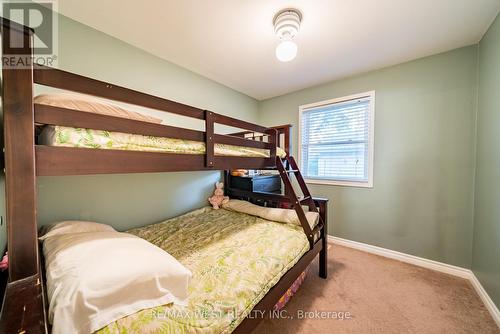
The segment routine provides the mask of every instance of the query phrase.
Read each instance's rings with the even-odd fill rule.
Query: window
[[[299,110],[299,160],[302,174],[308,183],[369,187],[373,187],[373,148],[375,91],[302,106]]]

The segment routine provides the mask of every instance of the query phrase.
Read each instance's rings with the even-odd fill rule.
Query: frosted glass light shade
[[[277,59],[283,62],[287,62],[292,60],[296,57],[297,53],[297,48],[298,50],[296,43],[290,40],[286,40],[281,42],[280,42],[278,46],[276,48],[276,55]]]

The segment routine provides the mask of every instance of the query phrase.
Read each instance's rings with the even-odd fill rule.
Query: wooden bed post
[[[210,111],[206,110],[204,111],[205,115],[205,147],[206,155],[205,153],[206,159],[206,167],[214,167],[214,114]]]
[[[3,65],[2,73],[3,77],[2,95],[3,99],[4,127],[6,194],[6,212],[9,260],[9,282],[15,281],[39,274],[36,210],[36,193],[34,135],[33,84],[32,45],[32,31],[28,28],[4,19],[2,19],[2,36],[3,56],[8,55],[19,56],[23,59],[29,58],[30,64],[24,64],[9,66]],[[17,46],[21,40],[24,47],[13,49],[9,47],[15,39]]]
[[[328,257],[328,223],[327,219],[328,213],[328,199],[315,199],[315,203],[317,203],[319,209],[319,213],[323,221],[324,225],[321,232],[321,236],[322,240],[321,240],[323,247],[319,254],[319,276],[324,279],[326,279],[328,275],[327,267]]]
[[[271,158],[275,159],[277,151],[278,139],[278,133],[276,129],[272,128],[270,128],[267,134],[269,135],[269,139],[268,140],[272,145],[272,146],[269,153],[270,158]]]
[[[291,133],[291,129],[292,125],[291,124],[288,124],[281,126],[281,131],[284,135],[284,139],[283,148],[287,154],[288,155],[292,155],[291,148],[292,150],[291,143],[291,137],[290,139]]]

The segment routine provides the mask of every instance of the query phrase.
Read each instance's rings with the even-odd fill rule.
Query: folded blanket
[[[301,226],[299,219],[295,210],[290,209],[272,208],[259,206],[246,201],[232,199],[227,203],[222,205],[223,208],[227,210],[239,212],[262,218],[267,220],[298,225]],[[306,212],[306,217],[312,230],[316,226],[319,220],[319,214],[315,212]]]

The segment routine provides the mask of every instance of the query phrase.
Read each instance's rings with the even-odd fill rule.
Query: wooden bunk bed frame
[[[60,70],[36,65],[25,67],[3,68],[2,100],[4,117],[4,148],[6,188],[6,209],[9,261],[9,278],[4,297],[0,319],[0,333],[49,333],[49,327],[46,316],[47,304],[45,293],[43,256],[39,249],[36,212],[36,178],[40,176],[187,171],[216,170],[227,170],[239,168],[254,169],[278,169],[285,185],[286,195],[280,195],[246,192],[228,188],[227,193],[230,197],[244,199],[260,205],[295,208],[311,246],[294,267],[289,270],[255,307],[254,311],[270,311],[278,300],[319,253],[319,277],[327,278],[327,199],[311,198],[293,158],[281,159],[275,155],[282,135],[284,136],[284,146],[288,155],[290,145],[289,126],[265,127],[129,89]],[[46,124],[120,132],[143,135],[184,139],[206,142],[206,153],[197,155],[44,146],[35,144],[35,124]],[[34,84],[48,86],[190,117],[205,121],[205,132],[108,116],[44,105],[33,104]],[[32,56],[33,30],[2,18],[3,55],[10,54],[9,42],[12,37],[24,41],[24,49],[16,54]],[[270,152],[268,158],[215,156],[213,148],[216,143],[266,149]],[[320,224],[312,231],[303,216],[302,204],[320,213]],[[236,328],[235,333],[248,333],[262,320],[257,317],[248,317]],[[214,133],[215,122],[248,131],[227,135]],[[295,173],[301,187],[306,187],[304,197],[297,197],[291,188],[289,173]],[[251,138],[245,138],[247,133],[259,133]]]

